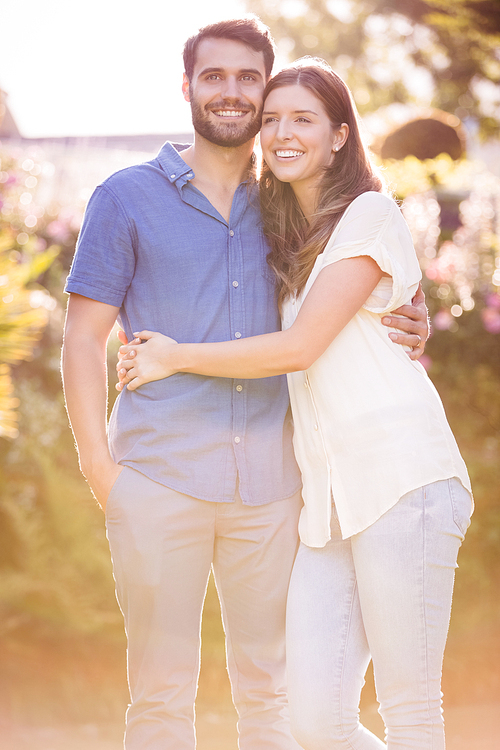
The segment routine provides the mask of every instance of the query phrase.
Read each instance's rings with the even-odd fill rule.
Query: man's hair
[[[188,80],[192,81],[198,46],[205,39],[226,39],[242,43],[257,52],[263,52],[266,77],[270,76],[274,62],[275,52],[275,45],[268,27],[256,16],[249,15],[244,17],[226,20],[208,25],[200,29],[197,33],[186,41],[183,52],[184,70]]]

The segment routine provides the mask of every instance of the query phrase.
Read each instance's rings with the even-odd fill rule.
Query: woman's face
[[[297,197],[306,192],[315,191],[324,168],[333,161],[336,146],[342,142],[340,131],[334,130],[321,101],[307,87],[297,84],[277,88],[270,92],[264,103],[263,121],[260,139],[265,161],[276,177],[281,181],[290,183]]]

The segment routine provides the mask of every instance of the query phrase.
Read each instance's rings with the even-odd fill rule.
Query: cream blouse
[[[298,298],[288,300],[284,307],[282,325],[285,330],[292,325],[304,299],[322,268],[344,258],[371,256],[389,277],[383,277],[364,305],[321,356],[307,371],[287,375],[294,422],[294,450],[302,473],[304,506],[299,523],[300,539],[308,546],[323,547],[330,538],[331,499],[333,495],[343,537],[347,538],[367,528],[395,504],[405,494],[421,486],[455,476],[471,492],[467,470],[447,421],[440,398],[422,366],[409,358],[403,348],[389,340],[388,329],[380,323],[383,315],[410,301],[416,292],[421,274],[408,227],[396,203],[382,194],[367,191],[353,201],[335,229],[323,253],[319,255],[305,288]]]

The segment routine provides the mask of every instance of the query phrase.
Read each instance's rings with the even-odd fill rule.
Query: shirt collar
[[[176,183],[178,188],[181,187],[194,177],[194,173],[190,166],[185,162],[179,154],[179,152],[189,147],[190,144],[173,144],[167,141],[160,150],[157,156],[157,160],[171,183]]]
[[[193,144],[186,144],[172,143],[167,141],[160,150],[156,158],[171,183],[176,183],[179,189],[190,180],[194,178],[194,171],[186,163],[179,154]],[[252,163],[256,162],[256,156],[254,152],[252,155]],[[240,184],[246,184],[251,181],[247,179]]]

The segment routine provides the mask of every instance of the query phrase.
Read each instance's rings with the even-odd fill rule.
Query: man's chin
[[[252,137],[236,137],[217,138],[212,136],[210,137],[204,136],[206,140],[207,140],[214,145],[225,148],[237,148],[242,146],[252,140]]]
[[[243,128],[235,123],[225,123],[215,126],[206,127],[202,126],[198,123],[193,123],[195,132],[211,143],[220,147],[231,148],[236,148],[242,146],[255,138],[260,129],[260,127],[254,123]]]

